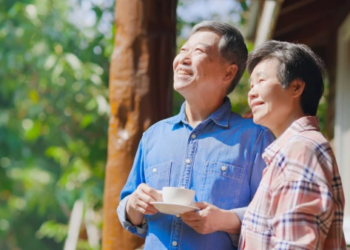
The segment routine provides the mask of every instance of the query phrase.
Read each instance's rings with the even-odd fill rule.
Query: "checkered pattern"
[[[298,249],[333,250],[347,249],[342,228],[343,222],[344,197],[341,180],[335,158],[329,144],[319,131],[317,117],[302,117],[296,121],[272,144],[265,151],[263,157],[267,165],[260,186],[247,210],[243,221],[240,241],[239,245],[240,249],[255,250],[268,250],[275,249],[283,250]]]

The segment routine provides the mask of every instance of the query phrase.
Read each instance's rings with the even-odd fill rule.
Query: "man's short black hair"
[[[324,83],[323,79],[325,74],[325,67],[323,62],[308,46],[300,44],[296,44],[271,40],[262,44],[249,54],[247,64],[247,69],[250,75],[258,63],[264,60],[275,58],[280,62],[277,71],[277,76],[283,88],[288,88],[293,81],[298,79],[305,83],[305,87],[301,97],[301,107],[305,115],[310,115],[314,116],[316,115],[319,102],[324,90]]]

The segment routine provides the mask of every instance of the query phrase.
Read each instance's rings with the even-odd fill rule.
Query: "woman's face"
[[[250,79],[250,86],[251,88],[248,94],[248,102],[253,114],[253,119],[255,123],[262,125],[268,128],[272,131],[283,123],[283,121],[287,120],[293,106],[293,94],[290,88],[284,89],[281,84],[277,76],[279,61],[274,58],[266,59],[257,64],[252,73]]]

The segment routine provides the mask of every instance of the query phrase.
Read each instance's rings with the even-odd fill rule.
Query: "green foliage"
[[[37,232],[36,236],[40,239],[44,238],[45,237],[52,238],[57,242],[61,242],[66,238],[68,230],[68,226],[65,224],[57,223],[53,221],[48,221],[44,223]]]
[[[67,234],[69,217],[74,203],[78,198],[83,201],[85,209],[92,209],[99,215],[102,209],[103,187],[107,149],[108,111],[108,83],[109,57],[112,52],[115,26],[109,36],[101,32],[99,28],[105,14],[113,15],[113,7],[92,6],[92,10],[97,21],[90,27],[79,28],[69,21],[72,15],[72,6],[67,4],[73,1],[51,0],[2,0],[0,11],[0,89],[0,250],[30,250],[46,249],[55,250],[63,249],[64,240]],[[241,114],[247,110],[248,75],[245,73],[240,83],[230,96],[233,110]],[[188,23],[178,19],[178,47],[187,39],[180,36],[182,29],[192,25],[199,20]],[[183,99],[180,94],[174,92],[174,113],[178,112]],[[81,237],[78,243],[78,250],[88,249],[92,250],[85,238]],[[323,100],[320,107],[321,117],[325,112],[325,103]],[[240,1],[241,10],[247,10],[246,1]],[[101,229],[101,215],[95,222],[97,228]],[[254,46],[248,43],[249,51]],[[82,235],[86,234],[82,226]],[[246,22],[242,17],[240,23]],[[183,1],[178,2],[183,5]]]
[[[91,27],[81,29],[69,22],[71,8],[66,1],[56,0],[24,0],[18,1],[6,0],[1,3],[0,16],[0,46],[3,50],[0,54],[0,220],[0,250],[19,249],[33,250],[42,249],[62,249],[71,209],[76,199],[82,199],[85,206],[100,211],[102,207],[102,199],[105,161],[107,146],[108,115],[109,109],[107,98],[108,94],[107,84],[109,67],[109,57],[112,47],[112,35],[109,39],[97,29],[103,12],[113,13],[113,6],[103,9],[95,5],[93,9],[98,21]],[[87,249],[85,242],[79,242],[79,249]],[[101,53],[93,53],[95,47],[103,48]]]

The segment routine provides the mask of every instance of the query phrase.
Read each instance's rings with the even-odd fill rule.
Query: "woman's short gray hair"
[[[219,50],[221,55],[224,59],[230,63],[237,65],[238,69],[237,73],[227,90],[227,94],[231,93],[234,89],[238,83],[242,76],[246,66],[247,56],[248,52],[242,35],[238,29],[229,24],[217,21],[202,21],[193,27],[190,35],[202,30],[208,30],[213,32],[217,34],[221,37],[219,44]]]

